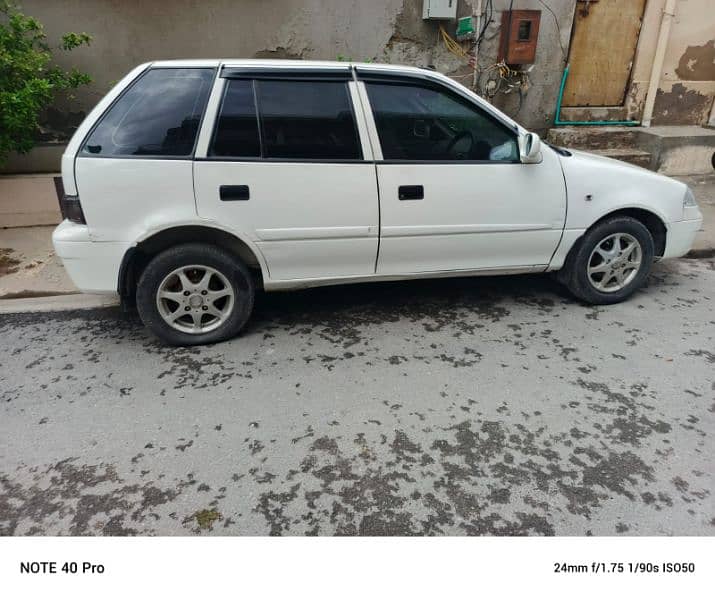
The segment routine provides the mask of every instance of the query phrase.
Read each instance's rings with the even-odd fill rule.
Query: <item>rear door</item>
[[[272,280],[283,280],[364,275],[374,273],[378,244],[379,212],[375,171],[368,140],[358,132],[364,125],[360,107],[353,102],[354,85],[350,68],[320,69],[224,68],[214,93],[220,95],[215,125],[203,153],[200,142],[194,169],[195,192],[199,217],[220,223],[252,240],[263,253]]]

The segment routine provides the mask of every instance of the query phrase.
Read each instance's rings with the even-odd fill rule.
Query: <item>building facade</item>
[[[51,41],[56,42],[67,31],[86,31],[94,37],[91,46],[57,56],[62,67],[78,68],[90,74],[94,83],[80,90],[73,101],[60,99],[45,117],[44,142],[26,156],[13,157],[3,170],[7,173],[55,171],[63,143],[86,113],[118,79],[139,63],[169,58],[240,57],[374,61],[434,67],[479,92],[527,127],[543,133],[554,124],[559,103],[561,121],[629,121],[660,125],[714,126],[713,103],[715,96],[715,8],[713,0],[442,0],[440,4],[455,7],[455,17],[471,17],[476,33],[458,41],[456,19],[425,19],[424,0],[21,0],[21,9],[42,22]],[[509,11],[540,11],[534,62],[506,68],[499,65],[500,45]],[[565,65],[570,64],[568,79],[563,81]]]

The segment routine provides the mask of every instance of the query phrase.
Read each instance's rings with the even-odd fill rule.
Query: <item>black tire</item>
[[[616,216],[600,222],[587,231],[567,259],[559,278],[575,297],[587,303],[598,305],[618,303],[628,298],[643,285],[649,275],[654,259],[654,242],[651,234],[643,223],[632,217]],[[597,289],[588,274],[589,262],[596,247],[609,236],[618,233],[631,235],[640,245],[642,254],[640,266],[635,275],[626,285],[617,291],[607,292]]]
[[[238,258],[218,247],[199,243],[190,243],[172,247],[158,254],[150,261],[139,278],[136,295],[136,303],[139,316],[146,327],[159,338],[171,345],[184,346],[208,344],[228,339],[237,335],[246,324],[250,316],[254,305],[255,289],[254,280],[249,270]],[[161,316],[157,302],[157,293],[162,282],[172,271],[191,265],[203,265],[217,271],[226,278],[234,294],[233,305],[222,323],[215,329],[200,333],[187,333],[174,328]]]

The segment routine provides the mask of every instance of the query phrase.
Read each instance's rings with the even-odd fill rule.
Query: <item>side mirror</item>
[[[536,133],[528,132],[520,138],[519,142],[520,150],[520,158],[522,163],[527,164],[534,164],[542,162],[541,146],[541,142],[540,138]]]

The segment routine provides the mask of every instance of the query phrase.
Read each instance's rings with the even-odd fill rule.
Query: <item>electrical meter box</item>
[[[541,14],[541,10],[514,10],[502,12],[501,33],[498,60],[511,65],[533,64],[535,61]]]
[[[423,19],[456,19],[458,0],[423,0]]]

